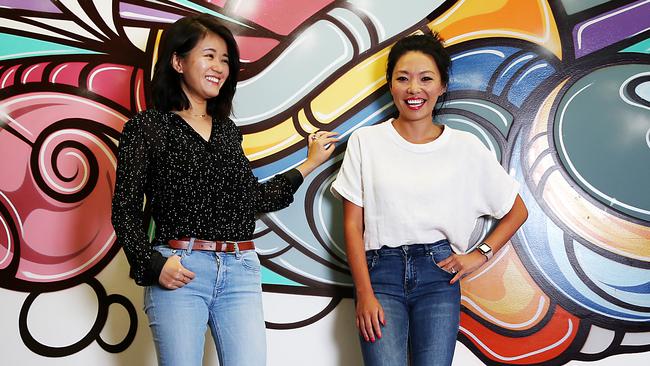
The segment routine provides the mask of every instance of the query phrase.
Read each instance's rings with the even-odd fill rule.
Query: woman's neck
[[[427,143],[435,140],[442,134],[443,126],[435,124],[430,120],[410,121],[405,121],[397,117],[392,123],[395,129],[403,138],[412,143],[418,144]]]
[[[182,85],[182,88],[190,104],[189,108],[182,111],[180,111],[193,116],[203,117],[207,116],[207,100],[200,98],[198,98],[194,95],[186,90],[186,86]]]

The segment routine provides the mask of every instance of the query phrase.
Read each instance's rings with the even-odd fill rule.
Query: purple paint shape
[[[152,21],[156,21],[172,23],[182,17],[182,15],[167,12],[144,7],[127,3],[121,2],[119,7],[119,11],[122,18],[135,20]],[[124,15],[125,12],[133,13],[133,15]]]
[[[574,28],[573,32],[575,55],[579,58],[629,37],[650,28],[650,2],[645,0],[632,3],[625,6],[600,15],[596,17],[578,24]]]
[[[15,9],[46,12],[49,13],[61,13],[61,10],[49,1],[39,0],[0,0],[0,7]]]

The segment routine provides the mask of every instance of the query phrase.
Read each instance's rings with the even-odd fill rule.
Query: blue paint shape
[[[641,294],[646,294],[650,293],[650,282],[645,283],[633,286],[620,286],[604,283],[607,285],[613,288],[626,292]]]
[[[450,73],[449,91],[462,90],[478,90],[485,91],[492,76],[501,64],[518,49],[510,47],[482,47],[484,48],[471,49],[452,55],[452,65]]]
[[[541,60],[529,66],[513,83],[508,93],[508,100],[519,108],[532,92],[543,82],[555,73],[557,71],[545,61]]]

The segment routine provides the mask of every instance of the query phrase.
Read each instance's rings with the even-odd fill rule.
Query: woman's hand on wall
[[[338,134],[337,132],[323,131],[318,131],[308,136],[308,153],[307,160],[297,168],[301,173],[303,177],[305,177],[329,158],[335,149],[335,143],[340,140],[336,137]]]
[[[181,264],[180,257],[176,255],[168,257],[159,277],[159,284],[164,288],[174,290],[182,287],[189,283],[195,276],[195,274],[187,269]]]

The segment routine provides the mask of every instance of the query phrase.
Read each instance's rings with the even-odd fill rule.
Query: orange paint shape
[[[548,297],[536,284],[520,260],[509,242],[499,252],[495,258],[462,280],[462,296],[461,303],[467,310],[500,328],[515,331],[530,329],[538,325],[545,318],[550,306],[550,301]]]
[[[461,332],[485,355],[495,362],[521,365],[536,364],[550,361],[562,354],[572,343],[578,331],[580,320],[557,305],[551,319],[540,329],[531,335],[519,337],[506,336],[489,329],[465,313],[461,313]]]
[[[550,7],[547,1],[495,0],[490,1],[470,0],[461,0],[442,15],[427,25],[433,31],[438,31],[446,41],[447,46],[475,39],[503,37],[526,40],[542,46],[548,49],[561,59],[562,53],[559,33]]]

